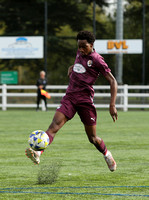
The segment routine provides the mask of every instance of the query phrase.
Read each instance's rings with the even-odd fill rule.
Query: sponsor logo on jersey
[[[91,67],[93,63],[92,60],[88,60],[87,65],[89,67]]]
[[[77,63],[76,63],[73,68],[73,71],[77,73],[85,73],[86,71],[85,67],[81,64]]]

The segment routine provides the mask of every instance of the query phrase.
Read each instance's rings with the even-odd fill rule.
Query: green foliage
[[[59,1],[47,0],[48,8],[48,29],[47,72],[48,84],[68,84],[67,70],[69,66],[73,64],[75,59],[77,47],[76,42],[76,36],[77,32],[84,29],[85,30],[93,31],[93,0],[63,0]],[[33,36],[44,35],[44,0],[21,0],[23,1],[0,0],[0,36]],[[12,59],[10,60],[6,59],[4,60],[0,60],[0,70],[19,70],[19,84],[35,84],[39,75],[39,71],[44,69],[44,59]],[[142,0],[127,0],[124,11],[124,39],[142,39]],[[96,0],[96,39],[115,39],[115,17],[107,15],[104,8],[110,5],[107,0]],[[130,55],[128,54],[123,56],[123,82],[129,84],[141,84],[142,80],[142,55]],[[149,59],[148,55],[149,53],[149,27],[147,26],[149,19],[149,15],[147,11],[149,8],[149,4],[146,0],[146,32],[145,36],[146,38],[145,42],[146,58],[146,84],[149,84],[149,79],[147,75],[149,73],[149,69],[147,66]],[[111,69],[114,75],[115,61],[115,55],[104,55],[105,60]],[[96,84],[106,84],[107,82],[102,78],[97,80]]]
[[[44,5],[43,3],[32,0],[18,1],[20,0],[13,1],[9,0],[7,1],[1,1],[0,12],[0,17],[1,21],[5,22],[5,35],[12,35],[16,36],[25,35],[34,35],[43,34],[44,22]]]
[[[126,4],[124,16],[124,38],[129,39],[142,39],[143,30],[142,27],[142,0],[132,0],[134,1],[128,0],[128,4]],[[124,60],[123,58],[124,64],[124,70],[123,75],[124,73],[123,80],[124,78],[124,83],[131,84],[141,84],[142,80],[142,54],[137,54],[139,55],[124,55]],[[146,2],[146,11],[145,18],[146,22],[145,41],[146,61],[146,84],[148,84],[149,82],[148,75],[147,75],[149,71],[148,70],[147,64],[149,61],[148,52],[149,54],[149,27],[147,26],[149,18],[149,14],[147,11],[149,8],[149,6]]]
[[[76,36],[77,32],[83,29],[87,29],[92,31],[92,1],[61,0],[60,2],[51,0],[48,0],[48,61],[47,59],[48,83],[51,84],[68,84],[67,70],[69,66],[73,64],[75,57],[77,48],[76,43]],[[12,35],[16,36],[27,35],[44,35],[44,1],[40,0],[14,1],[15,2],[9,1],[1,0],[0,13],[1,31],[1,35]],[[35,84],[37,78],[40,70],[43,70],[44,66],[44,59],[36,60],[22,60],[19,59],[15,60],[1,60],[0,65],[0,70],[8,70],[21,69],[21,76],[19,84]],[[98,11],[99,9],[99,15],[102,14],[101,18],[97,19],[97,23],[100,28],[98,32],[102,36],[102,31],[106,32],[104,25],[103,16],[106,18],[99,6],[106,5],[106,1],[102,0],[103,1],[97,1]]]

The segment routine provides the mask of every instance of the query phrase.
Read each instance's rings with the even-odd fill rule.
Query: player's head
[[[41,71],[40,74],[40,78],[44,79],[45,77],[45,71]]]
[[[82,55],[88,55],[92,52],[93,48],[93,46],[95,39],[94,35],[90,32],[88,31],[81,31],[77,34],[77,38],[78,46],[79,50]]]

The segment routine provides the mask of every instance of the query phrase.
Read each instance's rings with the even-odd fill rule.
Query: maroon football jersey
[[[88,90],[93,98],[94,92],[93,86],[100,73],[104,76],[106,76],[107,73],[111,71],[108,67],[108,66],[105,62],[103,57],[100,55],[94,50],[91,54],[87,55],[81,55],[79,51],[78,49],[76,59],[74,64],[72,72],[70,76],[70,79],[68,87],[66,93],[79,92],[83,91],[84,90]]]

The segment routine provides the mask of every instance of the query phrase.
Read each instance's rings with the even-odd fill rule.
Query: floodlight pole
[[[118,0],[117,3],[116,19],[116,40],[122,40],[123,38],[123,0]],[[119,85],[123,84],[123,55],[121,52],[120,54],[116,54],[116,60],[115,73],[118,84],[121,84]]]
[[[93,33],[96,39],[96,0],[93,0]]]
[[[142,62],[142,85],[145,85],[145,0],[142,0],[142,33],[143,43],[143,47]]]
[[[47,38],[48,32],[47,25],[48,13],[48,9],[47,0],[45,0],[44,5],[44,19],[45,17],[44,22],[44,70],[47,75]]]

